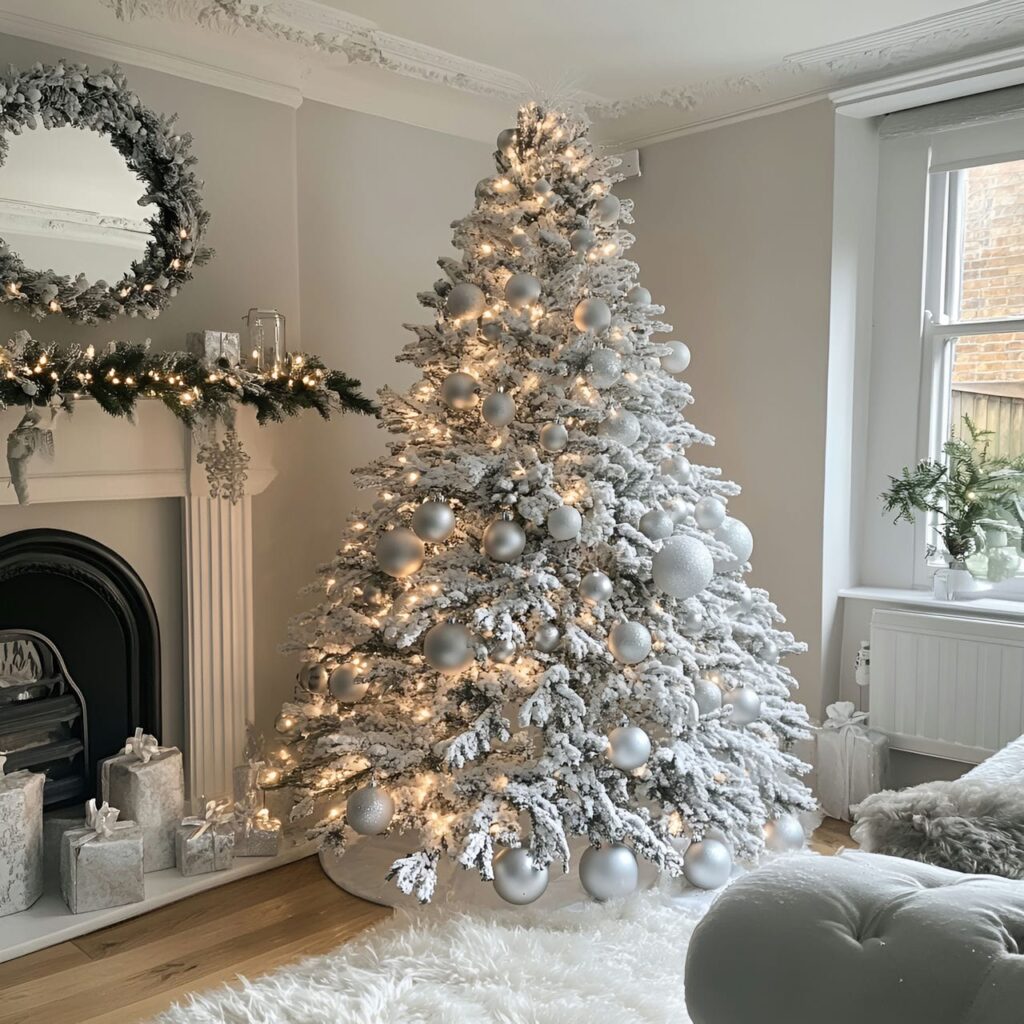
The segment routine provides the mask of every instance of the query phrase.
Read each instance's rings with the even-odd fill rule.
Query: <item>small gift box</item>
[[[820,803],[826,815],[846,821],[852,820],[850,808],[872,794],[886,788],[889,763],[889,740],[884,733],[868,729],[866,712],[858,712],[852,702],[838,702],[826,707],[827,719],[817,734],[818,788]]]
[[[243,805],[236,805],[236,812],[234,820],[234,855],[240,857],[257,857],[276,856],[279,850],[282,833],[282,826],[280,820],[272,817],[266,808],[261,808],[253,812],[248,812]]]
[[[82,913],[141,901],[144,897],[143,858],[143,829],[132,821],[118,821],[119,811],[104,803],[98,809],[94,799],[86,804],[86,826],[64,832],[62,842],[60,874],[62,895],[72,913]]]
[[[234,332],[205,330],[186,333],[187,350],[192,354],[197,356],[214,365],[218,360],[225,359],[230,367],[237,366],[241,360],[240,333]]]
[[[145,734],[140,727],[127,741],[122,753],[101,762],[101,794],[103,801],[120,808],[125,817],[135,822],[142,828],[145,839],[144,871],[149,872],[173,867],[175,863],[175,833],[184,813],[184,784],[182,754],[178,749],[161,747],[155,737]]]
[[[176,863],[182,875],[191,876],[227,869],[231,866],[234,850],[235,836],[229,800],[207,801],[202,815],[185,817],[178,825],[175,836]]]
[[[0,754],[0,916],[17,913],[30,907],[43,892],[43,854],[42,821],[44,774],[22,770],[4,775],[5,755]]]

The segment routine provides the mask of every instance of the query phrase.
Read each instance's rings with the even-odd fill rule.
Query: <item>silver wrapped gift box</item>
[[[867,728],[868,713],[857,711],[853,702],[836,702],[826,709],[827,719],[817,733],[817,765],[819,801],[826,815],[845,821],[852,820],[851,808],[872,794],[887,788],[889,768],[889,742],[887,734]]]
[[[45,778],[41,773],[19,771],[3,775],[4,755],[0,754],[0,916],[17,913],[30,907],[43,893],[43,849],[42,826],[43,794]]]
[[[184,781],[182,755],[178,749],[161,747],[155,738],[139,729],[127,739],[123,752],[101,762],[101,799],[120,809],[125,818],[134,821],[142,828],[145,839],[144,870],[149,873],[175,866],[175,833],[184,813]]]
[[[235,836],[229,801],[207,801],[202,815],[186,817],[178,824],[175,834],[175,853],[177,866],[183,876],[192,876],[226,869],[231,866],[234,852]]]
[[[269,811],[264,808],[250,814],[244,807],[237,805],[234,823],[234,855],[240,857],[263,857],[276,856],[279,850],[282,833],[282,826],[280,820],[270,817]]]
[[[83,913],[141,901],[144,897],[143,852],[143,829],[132,821],[118,821],[119,810],[104,804],[97,809],[96,800],[89,800],[86,809],[86,826],[63,833],[60,871],[62,896],[72,913]]]

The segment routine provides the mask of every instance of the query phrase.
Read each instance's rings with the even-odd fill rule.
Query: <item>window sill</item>
[[[942,600],[934,598],[930,590],[859,586],[839,590],[839,596],[848,599],[868,601],[874,603],[897,604],[927,609],[936,613],[964,613],[991,618],[1024,620],[1024,601],[982,597],[974,599]]]

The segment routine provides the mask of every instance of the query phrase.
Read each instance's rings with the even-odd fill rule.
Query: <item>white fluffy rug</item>
[[[706,909],[708,900],[685,902],[654,890],[616,904],[580,904],[557,910],[459,911],[445,910],[404,911],[328,955],[305,960],[258,979],[193,998],[188,1005],[174,1007],[153,1024],[488,1024],[612,1024],[688,1024],[683,991],[683,970],[690,935]]]

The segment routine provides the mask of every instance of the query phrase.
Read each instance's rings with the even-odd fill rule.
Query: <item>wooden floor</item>
[[[292,864],[203,893],[120,924],[0,965],[0,1024],[135,1024],[150,1018],[193,992],[209,989],[242,975],[251,978],[302,957],[327,952],[388,915],[390,911],[345,894],[326,878],[314,856]],[[818,853],[831,855],[853,844],[847,824],[827,818],[810,843]]]

